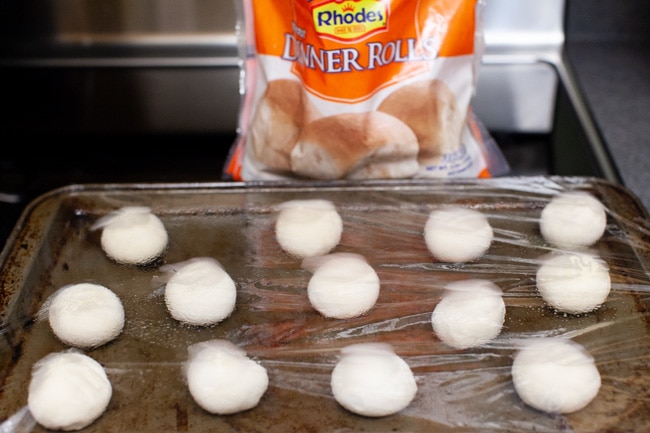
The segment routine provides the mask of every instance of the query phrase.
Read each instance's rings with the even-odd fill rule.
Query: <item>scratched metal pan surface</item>
[[[26,408],[31,366],[48,353],[69,349],[52,334],[41,310],[48,297],[62,286],[79,282],[97,282],[110,288],[122,299],[127,320],[123,331],[116,340],[86,353],[104,365],[114,390],[107,411],[84,432],[215,432],[395,431],[480,432],[524,431],[547,432],[649,432],[650,424],[650,225],[647,212],[627,189],[595,178],[528,177],[478,180],[440,180],[345,183],[257,183],[76,185],[55,190],[34,200],[25,211],[11,235],[1,257],[0,421],[4,432],[43,431]],[[344,320],[323,318],[311,307],[305,290],[311,274],[300,266],[302,261],[283,252],[274,238],[274,223],[280,203],[300,197],[332,200],[344,221],[342,240],[335,250],[361,253],[376,270],[382,287],[376,306],[363,316]],[[588,190],[604,203],[609,221],[604,235],[592,250],[608,263],[613,287],[604,305],[592,312],[579,315],[560,314],[544,303],[536,289],[535,276],[541,257],[553,249],[540,236],[539,219],[542,209],[556,193],[568,190]],[[587,407],[571,415],[554,415],[535,410],[521,402],[512,384],[510,368],[517,343],[532,337],[564,335],[583,345],[595,359],[603,381],[599,393]],[[412,367],[419,389],[409,407],[394,415],[370,419],[350,413],[337,404],[330,391],[330,375],[342,347],[356,342],[386,341]],[[190,396],[182,372],[190,344],[217,338],[234,342],[269,371],[269,388],[255,409],[224,417],[203,411]],[[205,256],[218,259],[235,281],[239,292],[234,313],[222,323],[207,327],[188,326],[175,321],[165,308],[159,265]],[[504,327],[499,337],[477,348],[457,350],[444,345],[431,329],[430,316],[448,282],[469,278],[490,279],[502,289],[507,309]],[[171,242],[159,262],[143,267],[118,265],[106,257],[99,242],[100,232],[90,228],[98,219],[116,209],[130,205],[147,206],[164,221]],[[486,214],[496,236],[485,256],[465,264],[444,264],[433,259],[423,240],[423,226],[431,210],[450,204],[473,208]]]

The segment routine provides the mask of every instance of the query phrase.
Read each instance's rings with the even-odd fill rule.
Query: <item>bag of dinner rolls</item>
[[[241,105],[237,135],[224,169],[225,177],[233,180],[336,179],[387,179],[429,177],[490,177],[507,172],[507,163],[470,108],[482,52],[481,11],[484,5],[481,0],[301,0],[266,1],[241,0],[240,29],[242,58]]]

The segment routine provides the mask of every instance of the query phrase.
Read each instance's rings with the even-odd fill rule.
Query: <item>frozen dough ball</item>
[[[597,395],[601,385],[601,378],[593,357],[579,344],[567,339],[558,337],[535,339],[525,343],[515,355],[511,370],[513,383],[517,393],[524,402],[536,409],[549,413],[570,413],[578,411],[588,405]]]
[[[415,397],[418,388],[415,378],[408,364],[399,356],[395,353],[390,345],[378,343],[361,343],[344,347],[341,351],[341,356],[334,368],[331,377],[331,387],[335,400],[346,409],[356,414],[369,417],[381,417],[394,414],[406,408]]]
[[[362,255],[351,253],[333,253],[328,255],[303,260],[303,266],[313,272],[307,287],[309,300],[312,306],[325,317],[344,319],[358,316],[370,310],[375,304],[378,298],[380,290],[380,278]]]
[[[474,347],[489,342],[500,334],[504,323],[506,309],[500,288],[490,281],[477,279],[471,279],[451,283],[446,286],[446,290],[441,299],[434,309],[431,318],[432,328],[440,340],[451,347],[458,349],[464,349]]]
[[[71,351],[65,352],[51,353],[40,360],[33,366],[28,391],[28,407],[36,422],[46,429],[71,431],[81,429],[89,425],[102,415],[109,404],[112,394],[112,387],[102,365],[87,355]]]
[[[189,358],[185,366],[185,372],[190,393],[197,404],[210,413],[224,415],[231,414],[247,410],[256,406],[268,388],[268,377],[266,369],[261,365],[248,357],[245,351],[229,341],[217,339],[193,344],[188,348]]]
[[[306,257],[326,254],[335,248],[340,241],[343,228],[342,220],[334,204],[330,201],[318,199],[308,199],[306,200],[293,200],[281,204],[275,227],[276,238],[280,246],[287,252],[298,257]]]
[[[236,285],[234,281],[217,260],[207,257],[199,257],[182,262],[161,267],[162,271],[168,273],[169,277],[164,290],[165,303],[169,312],[174,319],[192,325],[204,326],[218,323],[229,317],[235,308],[237,295]]]
[[[55,335],[64,343],[75,347],[86,348],[98,347],[113,340],[122,332],[125,321],[125,313],[121,300],[113,291],[102,285],[90,283],[81,283],[62,287],[50,299],[47,308],[49,324]]]
[[[587,313],[597,308],[604,303],[611,290],[611,280],[607,263],[600,258],[590,254],[566,252],[564,253],[552,254],[543,258],[536,274],[536,282],[539,293],[546,302],[558,311],[571,314]]]
[[[439,260],[445,262],[467,262],[481,257],[489,248],[493,239],[493,231],[485,215],[476,210],[454,206],[435,210],[431,212],[425,225],[424,236],[426,244],[431,253]]]
[[[101,245],[107,256],[120,263],[132,265],[144,265],[152,262],[162,255],[168,243],[168,234],[163,223],[148,207],[136,206],[132,206],[119,209],[102,218],[94,225],[93,229],[102,228]]]
[[[546,241],[558,247],[565,248],[572,248],[590,246],[596,243],[602,236],[606,227],[606,212],[602,203],[589,193],[580,191],[571,191],[558,194],[546,205],[541,214],[540,221],[540,231]]]

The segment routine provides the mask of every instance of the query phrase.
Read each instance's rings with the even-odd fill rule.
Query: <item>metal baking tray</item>
[[[490,432],[517,431],[554,432],[650,432],[650,221],[646,210],[626,188],[597,178],[565,177],[515,177],[490,179],[309,183],[111,184],[67,186],[40,196],[26,208],[0,257],[0,422],[2,431],[43,431],[26,409],[31,366],[48,353],[68,349],[53,334],[39,311],[48,297],[61,286],[86,280],[106,285],[120,295],[126,311],[126,328],[116,340],[86,353],[104,365],[113,386],[113,396],[106,412],[83,431],[94,432],[204,432],[383,431]],[[342,320],[324,318],[311,308],[305,291],[310,274],[302,268],[300,260],[283,253],[274,238],[274,221],[279,203],[296,198],[319,198],[334,201],[344,221],[344,232],[337,250],[362,253],[380,276],[381,290],[376,307],[361,317]],[[541,257],[553,249],[541,237],[538,226],[541,211],[555,193],[567,190],[589,190],[606,205],[608,218],[606,233],[592,249],[609,264],[613,288],[605,304],[593,312],[574,316],[557,313],[543,302],[536,290],[535,275]],[[552,415],[529,408],[518,397],[511,382],[510,369],[516,343],[524,338],[562,334],[582,344],[594,357],[603,380],[599,395],[585,408],[570,415]],[[365,418],[346,411],[333,400],[329,385],[330,374],[343,345],[369,341],[389,342],[411,367],[420,389],[411,404],[398,414],[380,418]],[[225,338],[242,347],[269,371],[270,387],[256,408],[226,417],[207,413],[192,400],[181,373],[189,344],[216,338]],[[233,315],[219,324],[203,328],[176,323],[164,308],[163,289],[155,284],[161,265],[204,255],[218,259],[238,284],[238,301]],[[491,342],[475,349],[453,350],[434,337],[429,318],[447,282],[468,278],[488,278],[502,288],[507,308],[503,332]],[[128,205],[148,206],[163,220],[171,241],[160,263],[142,267],[119,265],[106,258],[99,243],[100,232],[89,229],[99,218],[116,209]],[[449,203],[484,211],[494,229],[495,238],[486,256],[465,264],[438,263],[424,246],[423,225],[430,211]]]

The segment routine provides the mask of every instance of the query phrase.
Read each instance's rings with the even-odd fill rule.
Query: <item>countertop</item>
[[[567,55],[593,119],[600,132],[624,185],[639,197],[646,208],[650,210],[650,79],[650,43],[639,41],[581,41],[567,44]]]
[[[583,97],[616,167],[623,184],[639,197],[646,209],[650,209],[650,79],[650,4],[647,0],[569,0],[567,4],[565,53],[574,72]]]

